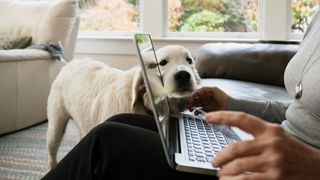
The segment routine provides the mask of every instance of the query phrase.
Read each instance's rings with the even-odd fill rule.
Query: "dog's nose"
[[[176,73],[174,77],[176,81],[181,82],[186,82],[190,81],[191,76],[189,72],[185,71],[178,71],[180,72]]]

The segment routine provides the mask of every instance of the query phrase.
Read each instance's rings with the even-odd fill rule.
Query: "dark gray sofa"
[[[299,47],[299,43],[277,42],[263,42],[254,44],[244,43],[211,43],[205,44],[198,49],[195,55],[196,67],[202,79],[201,86],[216,86],[222,89],[234,98],[241,98],[257,100],[270,99],[284,101],[290,101],[291,99],[285,89],[283,80],[285,68],[288,63],[297,51]]]

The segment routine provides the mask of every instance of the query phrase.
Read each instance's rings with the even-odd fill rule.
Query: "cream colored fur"
[[[87,59],[83,60],[73,60],[64,67],[54,82],[52,86],[48,100],[48,119],[49,121],[47,135],[47,144],[49,152],[49,168],[51,169],[56,163],[56,154],[67,123],[70,118],[74,120],[79,129],[81,138],[87,134],[92,128],[104,121],[109,117],[113,115],[126,112],[131,113],[147,114],[144,106],[138,97],[139,86],[143,86],[143,80],[140,67],[135,67],[127,71],[124,71],[109,67],[105,64],[97,61]],[[146,98],[148,96],[142,95]]]

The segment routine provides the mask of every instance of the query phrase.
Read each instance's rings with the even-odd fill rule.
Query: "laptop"
[[[154,81],[155,77],[154,72],[163,86],[162,76],[152,40],[150,34],[134,34],[134,42],[136,46],[138,55],[140,59],[140,63],[142,70],[146,89],[150,99],[153,113],[156,123],[164,152],[169,166],[179,171],[204,174],[215,175],[219,169],[211,165],[212,158],[216,157],[217,153],[230,144],[238,141],[252,139],[252,136],[234,127],[213,125],[207,123],[203,120],[203,116],[195,115],[192,113],[187,111],[179,113],[173,113],[170,109],[170,104],[167,97],[162,100],[161,108],[156,100],[153,92],[156,92],[155,87],[150,81]],[[151,63],[154,67],[152,76],[146,67],[150,65],[150,57],[155,62]],[[144,53],[148,53],[148,65],[144,59]],[[164,93],[162,97],[166,97]]]

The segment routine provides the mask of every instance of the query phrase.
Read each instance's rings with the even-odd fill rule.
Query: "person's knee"
[[[101,136],[101,135],[105,136],[107,134],[112,134],[118,131],[117,129],[121,128],[119,122],[124,121],[128,119],[131,119],[134,115],[135,114],[123,113],[121,114],[119,114],[112,116],[106,120],[102,123],[93,128],[90,132],[90,134],[97,136]]]
[[[120,122],[128,119],[132,119],[135,115],[136,114],[124,113],[120,113],[122,114],[118,114],[110,117],[106,120],[105,119],[104,123],[113,122]]]
[[[114,122],[105,122],[103,123],[102,123],[93,128],[90,132],[91,136],[99,137],[102,136],[108,136],[108,134],[113,134],[115,130],[116,132],[118,128],[118,123]]]

